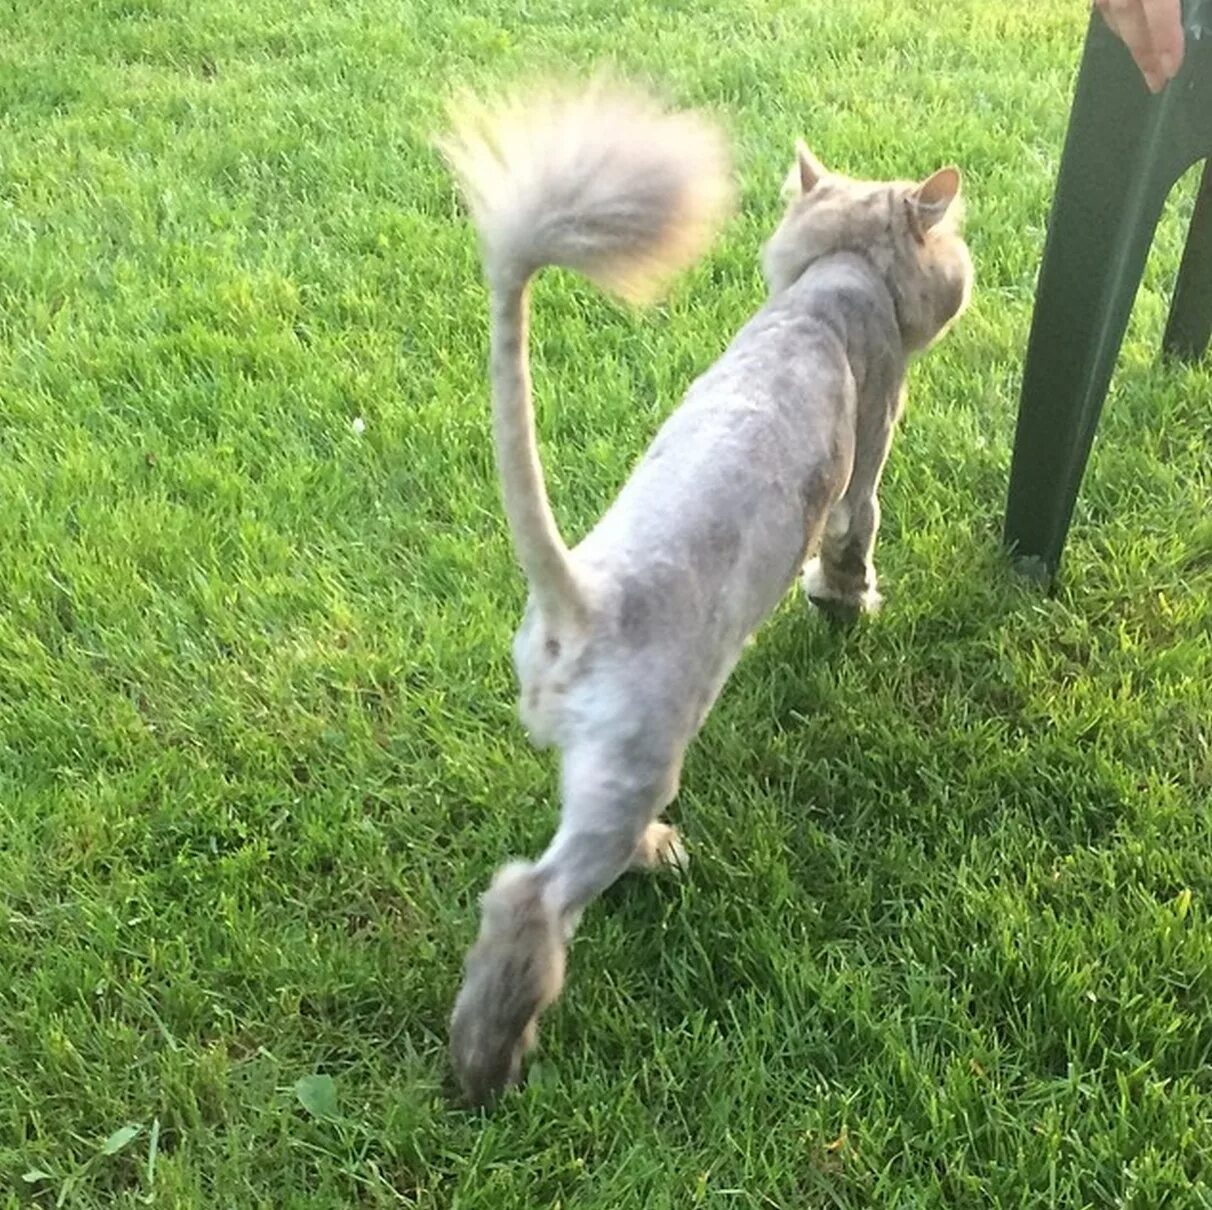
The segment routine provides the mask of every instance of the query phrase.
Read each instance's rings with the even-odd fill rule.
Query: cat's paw
[[[637,848],[632,860],[632,868],[653,872],[664,871],[679,874],[685,873],[689,865],[689,856],[677,831],[673,826],[658,820],[649,825]]]
[[[884,601],[872,582],[872,586],[857,594],[840,591],[828,581],[819,557],[811,559],[805,566],[801,578],[803,590],[810,603],[833,621],[852,625],[862,614],[872,614],[878,611]]]

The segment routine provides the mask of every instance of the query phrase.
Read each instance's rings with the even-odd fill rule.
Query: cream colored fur
[[[553,86],[509,97],[488,107],[469,97],[453,109],[452,129],[438,143],[461,183],[479,233],[491,295],[494,432],[505,507],[518,556],[536,599],[548,614],[573,623],[583,615],[585,586],[576,579],[548,502],[534,436],[527,348],[527,283],[537,270],[552,264],[579,271],[608,290],[635,302],[652,298],[671,277],[698,257],[732,203],[726,146],[717,129],[697,114],[666,112],[642,92],[601,81],[586,89]]]

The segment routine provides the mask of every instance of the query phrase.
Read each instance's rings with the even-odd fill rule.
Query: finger
[[[1141,0],[1098,0],[1098,6],[1109,26],[1124,43],[1141,71],[1150,90],[1157,92],[1164,81],[1157,62]]]
[[[1151,44],[1156,54],[1158,67],[1166,80],[1174,77],[1182,63],[1184,48],[1184,38],[1182,25],[1180,0],[1144,0],[1144,13]]]

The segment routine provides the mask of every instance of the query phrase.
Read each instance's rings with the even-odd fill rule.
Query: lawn
[[[539,0],[521,7],[493,0],[21,0],[0,12],[0,1206],[274,1208],[457,1207],[461,1210],[1212,1206],[1212,838],[1212,371],[1161,365],[1155,356],[1192,192],[1176,193],[1149,265],[1085,485],[1060,591],[1050,597],[1014,578],[999,552],[999,526],[1032,291],[1086,13],[1081,2],[829,0]],[[566,534],[585,532],[684,388],[763,298],[756,261],[798,133],[829,163],[857,174],[921,175],[952,160],[964,167],[978,292],[966,320],[911,376],[909,413],[886,476],[880,565],[888,602],[880,616],[842,635],[790,597],[743,660],[688,760],[675,813],[695,862],[685,882],[627,877],[588,914],[528,1085],[487,1120],[450,1103],[444,1027],[482,887],[503,857],[538,853],[554,825],[554,762],[529,748],[515,719],[508,643],[523,600],[493,482],[484,371],[485,304],[471,232],[428,139],[449,86],[608,59],[724,116],[737,146],[743,209],[706,261],[650,313],[626,312],[567,275],[549,274],[536,289],[535,370],[548,478]]]

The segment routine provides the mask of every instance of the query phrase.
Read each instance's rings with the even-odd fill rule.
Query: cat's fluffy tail
[[[495,442],[505,507],[517,554],[541,611],[553,622],[580,618],[586,605],[549,506],[535,439],[527,351],[527,282],[542,266],[558,265],[580,271],[606,289],[636,302],[647,298],[701,253],[728,211],[733,194],[727,145],[714,125],[696,113],[667,111],[641,92],[600,82],[574,89],[556,88],[514,95],[490,105],[468,100],[455,107],[450,131],[438,143],[460,182],[479,233],[491,298],[491,371]]]

